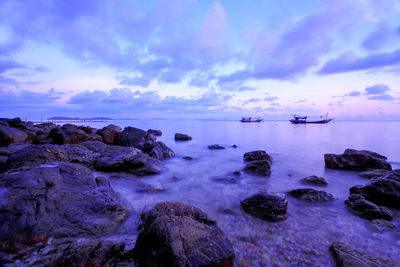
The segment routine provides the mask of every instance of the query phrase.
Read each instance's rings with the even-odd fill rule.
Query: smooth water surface
[[[328,266],[333,263],[327,247],[333,242],[340,241],[362,250],[400,263],[400,229],[381,231],[374,229],[369,221],[355,216],[346,208],[344,201],[348,196],[349,188],[354,185],[368,183],[366,179],[359,177],[356,172],[325,169],[323,157],[324,153],[342,153],[347,148],[371,150],[386,156],[394,169],[400,167],[400,122],[341,122],[317,125],[294,125],[287,122],[241,123],[234,121],[139,121],[113,121],[106,123],[93,123],[89,126],[100,128],[110,123],[123,127],[132,126],[146,130],[150,128],[162,130],[163,135],[157,139],[164,142],[177,154],[175,158],[164,161],[167,170],[161,174],[139,178],[126,174],[111,175],[112,187],[132,206],[133,212],[121,229],[121,233],[137,233],[140,212],[162,201],[177,201],[195,206],[201,209],[218,222],[219,227],[224,231],[233,244],[236,254],[236,262],[238,266]],[[323,176],[328,182],[328,187],[313,187],[331,193],[338,199],[329,203],[304,203],[289,196],[288,219],[282,222],[274,223],[263,221],[245,213],[240,206],[240,200],[260,191],[277,192],[286,192],[293,189],[311,187],[299,183],[299,179],[311,175]],[[243,154],[254,150],[264,150],[273,157],[272,172],[271,177],[260,177],[247,174],[242,171],[244,167]],[[183,142],[176,142],[173,135],[178,132],[191,135],[194,140]],[[140,190],[150,186],[156,189],[164,189],[165,192],[140,193]],[[227,147],[223,150],[208,150],[207,145],[218,144]],[[395,211],[394,224],[399,225],[400,211]],[[234,177],[232,181],[217,181],[222,177]],[[231,173],[237,170],[242,172],[238,178]],[[192,156],[193,160],[183,160],[183,156]]]

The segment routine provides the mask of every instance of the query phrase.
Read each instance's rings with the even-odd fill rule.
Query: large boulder
[[[368,182],[365,186],[355,186],[350,189],[350,194],[360,194],[366,199],[378,205],[389,206],[389,207],[400,208],[400,169],[396,169],[378,178],[373,179]]]
[[[374,152],[364,150],[346,149],[343,154],[338,155],[332,154],[324,154],[325,166],[328,168],[348,170],[364,171],[370,169],[381,169],[392,170],[391,165],[386,161],[386,157]]]
[[[258,150],[254,151],[248,152],[244,154],[244,161],[250,161],[267,160],[271,162],[269,163],[272,163],[272,159],[266,152],[266,151],[261,150]]]
[[[287,210],[288,202],[284,194],[280,194],[274,193],[276,194],[266,193],[258,193],[247,198],[241,201],[241,205],[246,212],[254,216],[265,220],[272,221],[281,221],[287,219]]]
[[[96,158],[94,165],[96,170],[105,171],[122,171],[132,173],[140,176],[160,173],[165,168],[162,162],[155,158],[153,158],[137,149],[133,147],[109,146],[106,151]]]
[[[14,128],[2,125],[0,125],[0,146],[7,146],[12,143],[24,143],[28,138],[28,134],[21,130]]]
[[[255,161],[248,162],[244,169],[244,171],[249,173],[261,176],[269,176],[271,172],[271,169],[270,165],[272,163],[268,160],[259,160]]]
[[[289,191],[288,194],[295,197],[307,202],[322,202],[331,201],[335,199],[333,195],[324,191],[321,191],[310,188],[303,188],[301,189],[297,189]]]
[[[333,257],[337,267],[379,267],[394,267],[398,265],[386,259],[380,258],[374,255],[368,254],[364,252],[359,251],[353,248],[342,243],[332,243],[329,249]]]
[[[372,220],[375,219],[379,219],[392,220],[393,218],[393,213],[388,209],[384,207],[380,207],[371,202],[367,200],[362,196],[357,194],[351,194],[348,199],[349,200],[345,200],[345,204],[357,215],[364,218]]]
[[[192,137],[188,135],[180,133],[176,133],[174,137],[175,140],[180,141],[187,141],[192,140]]]
[[[6,173],[0,181],[0,237],[1,247],[11,249],[19,244],[27,244],[36,240],[42,240],[53,236],[57,238],[76,236],[99,236],[113,231],[124,219],[128,213],[127,209],[122,205],[117,196],[111,188],[107,178],[95,177],[90,170],[80,165],[62,162],[49,165],[29,168],[18,172]]]
[[[141,214],[142,223],[141,230],[137,239],[134,251],[138,266],[222,266],[234,266],[235,254],[232,246],[230,242],[214,221],[209,218],[204,212],[197,208],[174,202],[164,202],[158,204],[149,211]]]
[[[146,131],[154,135],[155,136],[162,136],[162,131],[160,130],[152,129],[148,129],[148,131]]]
[[[157,142],[155,136],[143,130],[137,128],[131,127],[126,127],[123,131],[118,134],[117,140],[117,144],[121,146],[134,147],[139,149],[150,156],[159,159],[165,159],[170,158],[175,156],[175,153],[162,142]]]
[[[102,138],[104,143],[109,144],[111,145],[116,143],[117,137],[120,131],[122,130],[121,127],[111,124],[97,131],[97,135],[98,133]]]
[[[68,144],[77,144],[86,141],[102,141],[102,137],[94,133],[87,133],[83,130],[78,127],[78,126],[71,124],[65,124],[60,128],[53,128],[50,132],[48,137],[51,139],[53,144],[59,144],[57,145]]]

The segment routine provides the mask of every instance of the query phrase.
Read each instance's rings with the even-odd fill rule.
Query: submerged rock
[[[324,186],[328,185],[327,181],[322,177],[319,177],[315,175],[313,175],[301,179],[300,181],[305,184],[309,184],[314,185]]]
[[[158,204],[149,211],[141,214],[142,223],[140,232],[134,249],[135,259],[136,263],[140,266],[223,266],[234,266],[235,256],[233,248],[230,242],[214,221],[209,218],[204,212],[194,207],[175,202],[164,202]]]
[[[215,145],[208,145],[208,149],[212,149],[210,150],[217,149],[224,149],[226,148],[222,146],[217,144],[213,144]]]
[[[111,188],[107,178],[95,178],[90,170],[82,166],[75,164],[60,162],[50,166],[36,167],[29,168],[22,171],[5,174],[0,181],[0,237],[1,247],[10,249],[14,246],[20,244],[26,244],[35,240],[42,240],[52,236],[58,237],[85,236],[96,236],[105,234],[114,230],[116,226],[120,224],[128,214],[128,210],[122,205],[117,196]]]
[[[258,161],[254,161],[250,162],[245,166],[244,171],[249,173],[261,176],[269,176],[271,173],[271,169],[270,164],[272,163],[268,160],[256,160]]]
[[[176,133],[174,139],[175,137],[175,140],[181,141],[185,141],[192,140],[192,137],[188,135],[180,133]]]
[[[393,262],[378,257],[374,255],[368,254],[357,250],[353,248],[342,243],[332,243],[329,249],[333,257],[337,267],[357,266],[368,267],[376,267],[380,266],[391,267],[397,266]]]
[[[331,201],[335,199],[333,195],[324,191],[321,191],[310,188],[304,188],[300,189],[297,189],[289,191],[288,194],[289,194],[304,201],[311,202],[320,202]]]
[[[162,136],[162,131],[161,130],[149,129],[148,129],[147,133],[148,132],[154,135],[155,136]]]
[[[324,154],[325,166],[328,168],[349,170],[364,171],[370,169],[381,169],[392,170],[391,165],[386,161],[386,157],[371,151],[364,150],[346,149],[343,154],[338,155],[332,154]]]
[[[362,196],[357,194],[353,194],[349,196],[348,200],[345,200],[345,204],[357,215],[364,218],[369,219],[379,219],[392,220],[393,218],[393,213],[388,209],[384,207],[380,207],[371,202],[367,200]]]
[[[281,221],[287,219],[287,210],[288,202],[284,194],[258,193],[247,198],[241,201],[241,205],[246,212],[254,216],[265,220],[272,221]]]
[[[97,131],[97,134],[101,136],[104,143],[111,145],[116,143],[117,137],[120,131],[122,130],[121,127],[111,124]]]
[[[381,169],[372,169],[374,170],[370,170],[363,172],[359,173],[358,175],[361,177],[369,179],[378,178],[383,176],[389,172],[390,172],[389,170]]]
[[[253,161],[264,160],[268,160],[271,164],[272,162],[272,158],[265,152],[267,151],[258,150],[256,151],[248,152],[244,154],[244,160],[247,161]]]

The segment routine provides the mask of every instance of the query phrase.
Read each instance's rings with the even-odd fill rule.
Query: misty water
[[[293,125],[286,121],[255,123],[241,123],[237,121],[193,121],[129,120],[119,121],[114,120],[106,123],[92,123],[87,125],[100,128],[111,123],[122,127],[131,126],[146,130],[150,128],[162,130],[163,134],[158,140],[163,141],[176,153],[176,157],[164,161],[166,169],[162,174],[140,177],[127,174],[109,174],[113,188],[132,208],[131,215],[120,229],[120,233],[137,233],[140,213],[163,201],[177,201],[195,206],[206,212],[226,234],[234,246],[237,266],[311,266],[328,266],[333,262],[327,249],[332,242],[343,242],[356,248],[400,263],[400,212],[395,210],[393,222],[398,228],[384,231],[373,228],[370,221],[360,218],[349,211],[344,204],[351,186],[367,184],[368,180],[358,176],[356,172],[326,169],[323,157],[324,153],[342,153],[346,148],[367,149],[386,156],[394,169],[400,168],[400,122],[341,122],[319,125]],[[305,203],[289,196],[288,217],[285,221],[275,223],[264,221],[247,214],[241,209],[240,200],[260,191],[275,192],[286,192],[293,189],[311,187],[300,183],[299,179],[311,175],[323,176],[327,181],[329,186],[313,188],[333,193],[337,200],[327,203]],[[244,173],[243,153],[255,150],[265,150],[273,159],[270,177],[260,177]],[[178,132],[192,136],[194,140],[183,142],[176,142],[173,135]],[[223,150],[208,150],[207,145],[218,144],[227,148]],[[222,177],[233,177],[233,180],[218,181]],[[237,177],[231,173],[238,170],[242,173]],[[183,156],[190,156],[194,160],[184,160]],[[150,193],[143,189],[151,188]]]

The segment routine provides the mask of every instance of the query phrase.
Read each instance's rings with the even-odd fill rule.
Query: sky
[[[294,114],[315,116],[327,113],[331,116],[342,120],[361,119],[400,120],[400,0],[281,0],[214,1],[204,0],[84,0],[28,0],[24,1],[0,0],[0,117],[19,117],[33,120],[55,116],[90,117],[104,116],[114,118],[161,119],[239,119],[243,116],[261,116],[267,119],[288,119]]]

